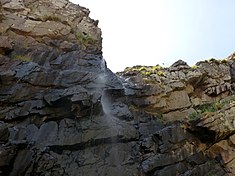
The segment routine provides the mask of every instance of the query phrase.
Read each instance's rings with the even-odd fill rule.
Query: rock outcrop
[[[195,67],[190,67],[183,61],[178,61],[168,68],[157,66],[148,67],[144,66],[135,66],[117,74],[112,73],[107,67],[102,55],[102,43],[101,30],[97,27],[97,22],[89,18],[89,10],[73,4],[66,0],[0,0],[0,175],[39,175],[98,176],[132,176],[136,175],[173,176],[179,175],[186,176],[196,175],[201,176],[214,176],[235,175],[235,99],[234,94],[235,66],[233,54],[223,61],[213,59],[200,62]]]
[[[142,163],[144,173],[152,175],[230,175],[234,175],[235,162],[234,144],[235,128],[234,100],[234,77],[233,72],[234,66],[234,60],[230,58],[222,60],[211,59],[199,62],[194,66],[190,67],[185,62],[180,60],[175,63],[169,68],[163,68],[158,65],[149,67],[143,66],[137,66],[130,68],[126,68],[124,72],[117,73],[127,81],[130,81],[138,90],[134,91],[129,99],[133,109],[135,113],[141,110],[164,124],[169,131],[173,123],[177,128],[169,132],[161,132],[165,137],[165,141],[160,143],[163,150],[168,150],[167,144],[173,147],[162,158],[158,158],[158,155],[154,154]],[[205,161],[195,161],[194,165],[187,160],[192,157],[201,158],[203,155]],[[166,158],[172,151],[178,160],[181,156],[181,160],[174,161],[172,157]],[[159,137],[159,132],[155,133],[155,138],[152,135],[151,140],[156,138],[163,140],[162,136]],[[163,166],[162,163],[158,165],[161,161],[174,163],[165,164],[170,167]],[[148,167],[143,166],[144,162]],[[186,153],[181,152],[186,149]],[[174,139],[172,143],[171,137]],[[156,145],[156,141],[152,142]]]

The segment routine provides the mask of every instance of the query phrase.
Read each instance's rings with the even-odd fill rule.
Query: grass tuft
[[[89,45],[94,44],[96,40],[87,34],[85,34],[81,32],[76,32],[76,34],[75,35],[78,41],[86,46]]]
[[[32,58],[29,57],[24,55],[13,55],[11,58],[14,60],[19,60],[23,61],[28,62],[32,61]]]

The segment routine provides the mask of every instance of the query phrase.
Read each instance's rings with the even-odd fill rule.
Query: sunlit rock
[[[67,0],[0,0],[0,175],[44,175],[121,176],[139,175],[144,176],[173,176],[177,175],[220,176],[235,174],[235,155],[234,151],[235,139],[235,126],[234,87],[235,73],[234,54],[229,56],[227,60],[219,60],[213,59],[199,62],[194,66],[190,66],[180,59],[167,69],[158,65],[154,66],[136,66],[127,68],[122,72],[115,74],[108,69],[102,54],[102,43],[101,30],[98,26],[98,21],[90,18],[88,9],[71,3]]]

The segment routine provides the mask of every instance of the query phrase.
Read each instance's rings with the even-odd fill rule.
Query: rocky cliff
[[[235,71],[234,54],[223,60],[217,60],[213,59],[197,63],[196,66],[190,67],[183,61],[179,60],[167,69],[159,66],[138,66],[127,68],[122,72],[115,74],[108,69],[102,55],[102,44],[101,31],[97,26],[98,22],[89,18],[89,10],[71,3],[67,0],[0,0],[0,175],[29,175],[108,176],[177,176],[214,176],[235,175],[235,100],[234,91]]]

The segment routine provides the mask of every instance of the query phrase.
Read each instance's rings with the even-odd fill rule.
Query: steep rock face
[[[162,160],[154,155],[146,160],[148,170],[143,170],[152,174],[152,169],[157,171],[152,175],[166,174],[175,175],[176,171],[171,172],[167,170],[170,168],[177,168],[177,172],[182,169],[178,174],[187,175],[222,175],[226,173],[234,176],[234,161],[235,157],[234,148],[235,124],[234,111],[234,76],[233,72],[234,68],[234,62],[230,55],[229,59],[221,60],[211,59],[197,63],[196,66],[190,67],[184,62],[180,60],[175,63],[169,68],[163,68],[157,65],[149,67],[143,66],[136,66],[132,68],[126,68],[124,72],[117,73],[122,77],[131,82],[139,90],[133,91],[129,102],[132,106],[133,111],[137,113],[141,110],[164,123],[169,129],[169,124],[179,122],[179,130],[172,131],[174,138],[181,139],[183,134],[188,136],[184,138],[184,144],[180,141],[174,142],[177,148],[171,148],[168,154],[173,151],[178,157],[183,159],[179,161],[180,165],[189,166],[193,163],[184,163],[190,158],[195,155],[199,157],[200,153],[205,157],[202,166],[198,160],[189,171],[187,167],[183,169],[175,164],[168,164],[172,167],[163,167],[164,169],[157,170],[162,166],[156,164]],[[224,172],[213,166],[212,162],[218,163],[223,168]],[[167,134],[166,143],[172,144],[171,140]],[[186,155],[180,152],[185,148],[189,152]],[[168,158],[164,163],[174,160],[172,158]],[[153,162],[152,168],[148,164]],[[185,129],[184,133],[179,131]],[[163,145],[165,151],[167,147]]]
[[[0,132],[0,175],[73,175],[106,176],[154,175],[158,176],[191,175],[235,175],[235,156],[234,152],[235,138],[233,83],[234,79],[233,55],[228,62],[214,60],[201,62],[195,67],[189,67],[184,61],[178,61],[169,68],[153,67],[135,67],[127,69],[118,76],[112,73],[107,67],[102,57],[101,32],[97,25],[97,21],[90,19],[88,9],[73,4],[66,0],[38,0],[1,0],[0,9]]]

